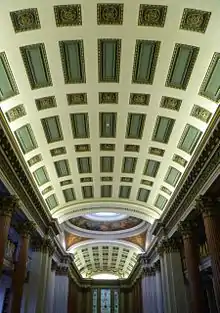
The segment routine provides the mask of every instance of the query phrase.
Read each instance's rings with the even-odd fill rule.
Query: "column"
[[[58,267],[56,271],[55,282],[54,302],[53,313],[67,313],[68,311],[68,293],[69,285],[68,268],[65,264],[65,266],[62,265]]]
[[[201,211],[203,219],[205,230],[208,245],[208,249],[211,257],[212,265],[213,279],[213,283],[215,294],[216,301],[218,312],[220,312],[220,203],[216,200],[209,197],[201,196],[197,201],[197,208]]]
[[[191,221],[185,221],[180,223],[179,228],[182,235],[185,255],[187,271],[188,273],[188,278],[189,282],[191,299],[192,303],[192,313],[204,313],[203,294],[202,285],[201,283],[199,267],[199,261],[198,246],[195,239],[193,231],[195,227]]]
[[[164,271],[163,276],[164,281],[163,292],[165,296],[166,300],[165,313],[186,313],[187,311],[186,293],[185,290],[184,279],[182,269],[181,259],[179,251],[178,242],[174,239],[170,238],[162,241],[160,249],[162,254],[163,262],[163,266],[162,270]]]
[[[17,201],[15,197],[11,196],[0,196],[0,275],[1,277],[3,266],[4,258],[8,237],[9,227],[10,229],[11,218],[14,210],[17,204]]]
[[[48,279],[47,290],[47,307],[46,312],[49,313],[53,313],[54,294],[55,286],[55,279],[56,265],[54,264],[52,264],[50,270]]]
[[[163,300],[162,287],[161,274],[161,270],[160,261],[159,261],[155,263],[155,276],[156,294],[156,303],[157,311],[155,312],[162,313],[163,313]]]
[[[69,279],[69,284],[68,299],[68,313],[73,313],[74,311],[74,282],[72,278],[70,276]]]
[[[23,286],[25,281],[26,273],[26,267],[28,259],[28,251],[30,236],[34,229],[34,225],[33,222],[28,221],[20,225],[20,232],[21,236],[20,241],[20,247],[18,259],[17,263],[15,265],[15,269],[13,275],[12,282],[12,286],[11,309],[10,313],[20,313],[21,304],[22,300]]]
[[[142,311],[143,313],[147,313],[147,302],[146,295],[147,297],[146,281],[145,270],[143,267],[143,270],[141,282],[141,286],[142,302]]]

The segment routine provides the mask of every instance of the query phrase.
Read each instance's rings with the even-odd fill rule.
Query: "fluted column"
[[[53,313],[54,294],[55,286],[55,277],[56,265],[52,264],[49,272],[47,288],[47,307],[45,312],[48,313]]]
[[[190,291],[192,302],[192,313],[204,313],[203,294],[199,269],[199,261],[198,246],[196,243],[194,233],[193,234],[194,227],[193,223],[189,221],[180,222],[179,229],[182,235],[185,255],[189,283],[190,287]]]
[[[156,300],[157,312],[159,313],[163,313],[163,300],[162,287],[161,274],[161,270],[160,261],[159,261],[155,263],[155,276],[156,294]]]
[[[28,257],[28,251],[30,236],[34,229],[34,224],[31,222],[24,222],[20,227],[21,237],[21,241],[18,259],[17,263],[15,265],[15,269],[13,274],[12,283],[12,288],[11,309],[11,313],[20,313],[21,304],[22,300],[23,285],[24,285],[26,273],[26,268]]]
[[[11,218],[14,210],[17,204],[17,201],[15,197],[11,196],[0,196],[0,275],[1,277],[3,266],[4,258],[8,237],[9,227],[10,229]]]
[[[61,265],[61,266],[57,268],[56,272],[55,281],[55,285],[54,302],[53,313],[58,313],[62,312],[63,313],[67,313],[68,311],[68,295],[69,283],[68,270],[68,266],[67,264],[65,265]]]
[[[205,230],[208,245],[208,249],[210,254],[212,263],[213,281],[214,288],[217,307],[220,313],[220,203],[216,200],[209,197],[202,196],[197,201],[197,208],[201,211],[203,219]]]

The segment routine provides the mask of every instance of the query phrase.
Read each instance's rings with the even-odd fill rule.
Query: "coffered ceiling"
[[[0,4],[0,46],[0,107],[19,147],[21,155],[52,216],[59,219],[60,223],[71,218],[94,211],[119,211],[152,223],[164,210],[217,108],[220,97],[220,50],[219,46],[220,6],[216,0],[180,1],[173,0],[150,2],[135,1],[101,2],[96,0],[76,2],[52,1],[2,0]]]

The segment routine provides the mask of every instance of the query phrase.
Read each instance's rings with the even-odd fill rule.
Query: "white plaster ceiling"
[[[5,54],[18,89],[12,96],[3,97],[0,106],[13,134],[26,124],[30,124],[37,144],[35,148],[25,154],[20,150],[27,164],[28,170],[33,173],[44,165],[50,179],[40,186],[36,185],[45,200],[50,196],[55,195],[58,204],[49,212],[62,223],[72,217],[88,213],[100,211],[120,212],[129,215],[133,215],[151,223],[166,209],[155,205],[159,195],[163,196],[162,201],[169,200],[177,185],[173,186],[164,181],[170,166],[183,174],[196,148],[189,154],[178,147],[187,123],[204,133],[208,125],[203,119],[208,110],[210,114],[210,121],[217,108],[219,101],[219,75],[218,60],[219,46],[220,10],[219,1],[213,0],[175,1],[177,0],[158,1],[151,3],[147,1],[116,1],[123,4],[123,18],[120,25],[98,25],[97,20],[97,4],[106,3],[116,3],[111,1],[65,1],[21,0],[17,1],[4,0],[0,1],[0,55]],[[44,43],[52,83],[43,88],[31,88],[19,47]],[[86,80],[82,83],[65,83],[59,46],[59,41],[83,40]],[[98,72],[98,39],[121,39],[120,69],[119,82],[100,82]],[[149,75],[154,74],[151,83],[132,83],[136,40],[143,40],[160,42],[155,71],[152,66]],[[168,87],[166,82],[172,74],[168,75],[170,66],[176,66],[172,58],[176,44],[199,47],[197,58],[184,88]],[[77,4],[81,6],[82,25],[57,27],[53,6]],[[10,13],[29,8],[37,9],[39,20],[34,22],[41,26],[36,29],[15,32]],[[168,6],[159,26],[138,26],[140,4]],[[62,132],[62,139],[48,144],[42,125],[41,119],[58,115]],[[89,122],[89,138],[74,138],[70,121],[70,114],[87,113]],[[100,137],[99,120],[99,113],[117,112],[116,135],[111,138]],[[146,115],[143,131],[141,139],[126,138],[127,120],[129,113]],[[152,140],[158,116],[176,120],[167,143]],[[79,174],[76,160],[81,157],[91,157],[92,173]],[[191,13],[191,22],[197,29],[191,30],[179,29],[186,8],[200,10]],[[55,97],[57,106],[39,111],[34,100],[44,97]],[[129,105],[130,93],[150,94],[148,105]],[[70,172],[68,176],[58,177],[53,163],[64,159],[68,160]],[[87,104],[67,105],[67,94],[87,93]],[[99,104],[99,92],[118,93],[118,104]],[[160,107],[162,96],[181,100],[179,111]],[[114,157],[114,165],[113,172],[107,173],[100,172],[100,160],[102,156]],[[123,157],[138,158],[134,173],[122,173]],[[146,160],[159,161],[160,165],[155,177],[143,174]],[[62,191],[68,188],[74,188],[75,200],[66,202]],[[101,187],[105,185],[112,185],[112,197],[101,197]],[[150,191],[148,199],[140,202],[137,198],[140,187]],[[83,198],[82,190],[83,186],[92,186],[94,194],[92,198]],[[131,186],[129,198],[119,197],[120,186]],[[67,153],[53,157],[49,150],[64,147]],[[75,145],[90,145],[90,151],[76,152]],[[150,147],[164,150],[164,156],[154,155],[149,152]],[[100,151],[100,144],[116,146],[113,151]],[[173,160],[174,154],[186,160],[185,167]],[[125,150],[125,145],[139,145],[139,152]],[[30,166],[30,160],[40,154],[42,159]],[[209,80],[208,91],[203,88],[206,73]],[[195,104],[200,107],[196,117],[191,114]],[[214,58],[215,71],[208,69],[214,54]],[[19,105],[23,105],[25,114],[15,109]],[[124,268],[120,277],[126,277],[128,271]],[[83,265],[81,250],[79,250],[79,263]],[[97,272],[101,269],[92,265],[92,272]],[[102,181],[102,177],[111,177],[112,181]],[[61,186],[61,182],[71,180],[70,184]],[[83,272],[84,277],[90,277],[93,273]],[[151,11],[151,19],[156,13],[158,9]],[[1,93],[5,87],[0,83]],[[7,61],[4,65],[9,73]],[[104,244],[110,247],[110,241]],[[201,97],[200,90],[204,91]],[[93,245],[98,245],[96,240]],[[186,22],[190,22],[190,16]]]

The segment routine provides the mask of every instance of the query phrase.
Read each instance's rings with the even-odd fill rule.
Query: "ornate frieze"
[[[57,107],[56,98],[53,96],[48,96],[50,97],[46,97],[40,98],[35,100],[36,106],[39,111],[42,110],[48,109],[52,108]]]
[[[116,92],[100,92],[99,95],[99,103],[102,104],[118,104],[118,93]]]
[[[180,165],[184,167],[186,166],[187,162],[184,158],[176,154],[174,154],[172,160]]]
[[[204,108],[197,105],[194,105],[192,110],[191,112],[191,116],[192,116],[206,123],[208,123],[212,115],[211,112]]]
[[[14,196],[6,196],[0,195],[0,216],[12,216],[12,215],[14,211],[18,206],[18,199]]]
[[[78,26],[82,25],[81,6],[81,5],[76,4],[78,5],[73,4],[75,5],[63,5],[55,6],[54,9],[56,23],[57,27],[74,26]]]
[[[19,104],[21,105],[18,105],[14,107],[8,111],[6,112],[6,116],[9,122],[12,122],[16,120],[21,117],[25,116],[26,114],[26,112],[23,104]]]
[[[161,255],[176,252],[178,252],[180,247],[180,241],[179,241],[175,238],[170,238],[166,239],[163,239],[159,245],[158,248],[158,253]]]
[[[130,95],[129,104],[136,105],[149,105],[150,99],[150,94],[136,93],[131,93]]]
[[[163,27],[165,23],[167,8],[167,6],[157,5],[148,5],[142,4],[140,5],[139,16],[138,25],[142,26],[146,26]]]
[[[41,159],[43,159],[41,154],[37,154],[39,155],[36,155],[27,161],[28,165],[31,166],[32,166],[37,163],[41,161],[43,160]]]
[[[35,8],[29,8],[31,9],[17,10],[19,11],[10,12],[10,14],[13,26],[16,33],[19,32],[29,31],[32,30],[39,29],[41,28],[40,23],[38,12],[39,11]]]
[[[87,100],[87,94],[85,93],[73,93],[71,94],[67,94],[67,99],[68,105],[84,105],[88,103]]]
[[[162,97],[160,105],[162,108],[171,109],[169,110],[179,111],[179,110],[181,106],[182,100],[175,98],[167,97],[163,96],[165,97]]]
[[[100,25],[122,25],[123,21],[123,4],[119,4],[113,3],[109,4],[105,3],[106,4],[98,4],[97,7],[97,24]]]
[[[186,8],[185,7],[183,14],[180,26],[180,29],[184,29],[185,30],[198,32],[205,33],[211,14],[211,12],[204,11]]]

